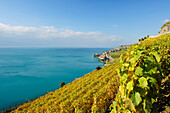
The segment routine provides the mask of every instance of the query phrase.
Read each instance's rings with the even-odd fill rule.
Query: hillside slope
[[[76,80],[53,92],[49,92],[49,93],[33,101],[24,104],[18,107],[13,113],[28,112],[42,112],[40,113],[47,112],[57,112],[55,113],[64,112],[69,112],[67,113],[75,112],[79,112],[77,113],[84,112],[92,112],[90,111],[96,112],[94,111],[101,112],[107,110],[107,107],[110,106],[110,105],[113,100],[117,90],[118,86],[117,78],[117,74],[115,70],[119,67],[119,63],[115,63],[108,66],[104,66],[103,68],[99,70],[95,70],[88,74]]]
[[[100,70],[96,70],[76,80],[53,92],[49,92],[49,93],[33,101],[24,104],[20,106],[14,111],[11,113],[30,112],[30,113],[37,112],[58,113],[60,112],[65,113],[70,113],[74,112],[78,113],[95,112],[99,113],[110,112],[114,113],[121,112],[125,113],[136,112],[159,112],[163,110],[170,105],[168,99],[170,94],[169,90],[170,82],[169,78],[170,68],[170,34],[166,34],[156,38],[149,38],[139,44],[135,44],[130,47],[127,52],[123,54],[120,58],[120,62],[106,66],[105,66]]]

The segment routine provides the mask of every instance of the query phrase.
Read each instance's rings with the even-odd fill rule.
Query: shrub
[[[63,87],[65,84],[65,82],[61,82],[60,85],[60,87]]]
[[[147,35],[147,38],[149,38],[149,35]]]
[[[96,70],[100,70],[101,68],[99,65],[96,69]]]

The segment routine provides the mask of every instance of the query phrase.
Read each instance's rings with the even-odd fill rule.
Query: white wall
[[[158,37],[165,34],[170,33],[170,30],[169,32],[165,32],[161,34],[150,36],[149,37],[149,38],[153,38]]]
[[[164,32],[169,32],[170,30],[170,25],[166,25],[166,26],[162,28],[159,32],[161,32],[158,34],[166,33]]]

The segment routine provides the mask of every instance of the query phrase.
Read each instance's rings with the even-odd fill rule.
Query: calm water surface
[[[102,64],[92,57],[94,53],[102,52],[109,49],[95,48],[0,48],[0,110],[1,110],[10,106],[16,105],[31,99],[34,99],[50,91],[55,90],[59,88],[59,84],[64,81],[66,84],[72,81],[76,78],[80,77],[89,72],[93,70],[98,66]]]

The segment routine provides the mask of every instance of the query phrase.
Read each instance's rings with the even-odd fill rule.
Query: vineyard
[[[70,113],[74,112],[79,113],[85,113],[89,112],[98,113],[110,112],[115,113],[137,113],[135,112],[144,113],[149,113],[151,112],[156,113],[164,110],[170,106],[170,103],[168,99],[170,94],[170,88],[169,90],[170,82],[169,78],[170,76],[170,34],[166,34],[156,38],[149,38],[141,43],[132,45],[127,52],[120,56],[120,61],[113,64],[106,66],[99,70],[95,70],[76,80],[72,82],[53,92],[49,92],[49,93],[31,102],[25,103],[12,112],[13,113],[27,112],[32,113],[36,112],[47,113]]]
[[[75,112],[79,113],[84,112],[103,112],[107,110],[109,105],[111,105],[112,101],[115,96],[118,86],[117,78],[117,74],[115,70],[119,67],[119,63],[115,63],[108,66],[104,66],[103,68],[99,70],[95,70],[88,74],[72,82],[53,92],[49,92],[49,93],[33,101],[24,104],[19,107],[14,111],[12,111],[17,113],[22,112],[42,112],[40,113],[47,112],[53,112],[51,113],[57,112],[55,113],[62,112],[69,112],[67,113]]]

